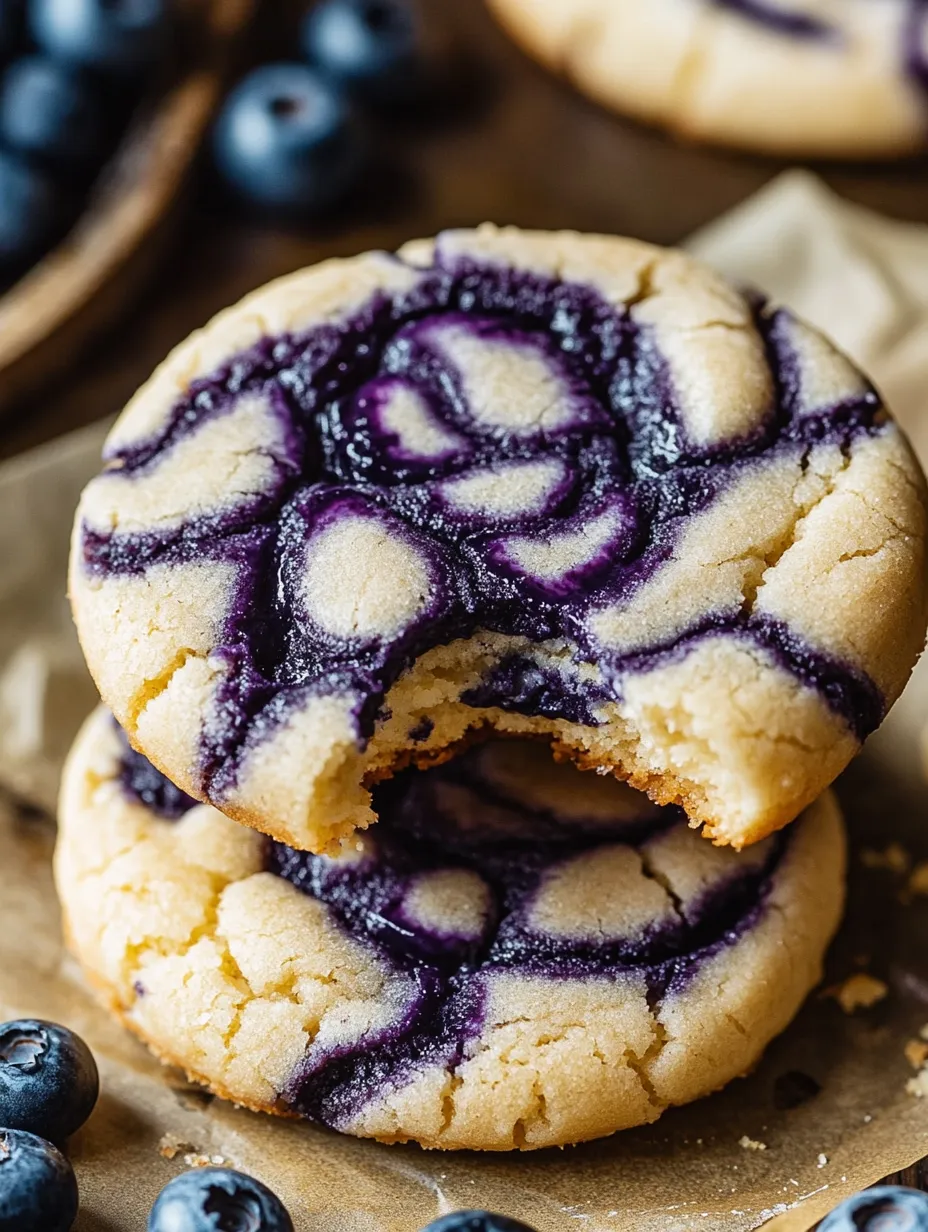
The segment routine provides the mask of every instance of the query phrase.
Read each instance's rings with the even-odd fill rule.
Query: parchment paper
[[[63,592],[67,538],[78,490],[95,469],[104,428],[94,428],[0,469],[0,781],[10,793],[0,804],[0,1017],[32,1013],[68,1022],[88,1039],[102,1067],[103,1093],[98,1110],[71,1145],[82,1193],[81,1232],[140,1232],[157,1191],[190,1161],[220,1160],[259,1175],[287,1201],[299,1232],[411,1232],[443,1211],[472,1204],[500,1209],[547,1232],[579,1225],[622,1232],[740,1232],[759,1227],[802,1232],[849,1193],[928,1154],[928,1100],[907,1092],[923,1053],[918,1031],[928,1023],[928,894],[928,876],[917,865],[928,860],[928,787],[919,762],[919,737],[928,713],[928,665],[839,787],[851,824],[854,851],[848,920],[831,954],[826,989],[862,971],[886,983],[887,995],[871,1007],[847,1015],[833,995],[815,994],[792,1028],[772,1046],[755,1075],[696,1105],[669,1113],[655,1126],[582,1147],[523,1156],[445,1155],[354,1141],[309,1126],[272,1121],[213,1101],[158,1065],[95,1006],[61,944],[49,865],[54,833],[49,817],[62,753],[95,698],[71,631]],[[824,326],[870,368],[928,458],[928,230],[885,223],[833,200],[814,180],[794,173],[694,241],[694,247],[734,276],[762,285]]]

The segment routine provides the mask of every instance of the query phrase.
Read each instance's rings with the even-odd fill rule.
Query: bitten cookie
[[[625,785],[554,764],[543,745],[486,743],[437,769],[407,772],[381,789],[381,823],[338,857],[312,856],[271,842],[183,796],[127,746],[109,715],[100,710],[80,735],[64,776],[56,874],[71,945],[109,1006],[160,1055],[225,1097],[255,1109],[305,1117],[346,1133],[448,1149],[528,1149],[576,1142],[655,1120],[666,1108],[707,1094],[753,1066],[767,1042],[785,1027],[820,976],[822,956],[841,913],[845,855],[842,823],[831,795],[824,795],[792,828],[740,854],[701,841],[675,809],[659,810]]]
[[[140,751],[190,795],[295,847],[320,851],[374,820],[368,787],[410,761],[427,765],[488,730],[553,735],[560,755],[625,778],[660,803],[677,803],[719,843],[750,844],[792,820],[845,766],[900,692],[923,645],[926,620],[925,494],[923,477],[906,443],[867,381],[819,335],[785,312],[752,304],[691,258],[623,239],[484,228],[312,268],[274,283],[223,314],[177,349],[128,406],[109,438],[104,472],[87,487],[76,519],[70,585],[80,639],[101,694]]]
[[[928,141],[928,10],[919,0],[649,0],[487,0],[500,21],[529,52],[605,105],[698,139],[785,155],[864,158],[899,156],[923,149]]]

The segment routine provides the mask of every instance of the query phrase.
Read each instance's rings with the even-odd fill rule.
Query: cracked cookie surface
[[[924,149],[928,141],[928,10],[921,0],[647,0],[572,0],[489,0],[490,6],[510,33],[531,53],[605,105],[693,138],[784,155],[864,158],[901,156]]]
[[[771,1038],[785,1028],[820,975],[822,958],[842,911],[845,855],[843,826],[833,797],[824,795],[788,830],[740,854],[702,842],[675,809],[660,809],[623,784],[555,763],[542,743],[491,742],[433,770],[407,772],[379,788],[382,823],[337,857],[307,855],[266,839],[182,795],[129,747],[107,711],[90,718],[70,756],[63,783],[56,876],[71,945],[104,1000],[153,1050],[223,1096],[256,1109],[305,1117],[346,1133],[447,1149],[530,1149],[576,1142],[655,1120],[667,1107],[704,1096],[752,1067]]]
[[[680,804],[714,841],[743,847],[791,821],[844,767],[901,691],[923,643],[926,619],[925,482],[908,446],[870,385],[831,345],[788,313],[750,302],[690,257],[615,238],[483,228],[312,268],[274,283],[220,316],[176,350],[124,411],[107,444],[105,470],[85,490],[76,521],[70,587],[81,642],[102,695],[136,746],[185,792],[294,847],[320,851],[374,820],[369,788],[407,763],[430,764],[486,731],[553,736],[560,756],[622,776],[660,803]]]

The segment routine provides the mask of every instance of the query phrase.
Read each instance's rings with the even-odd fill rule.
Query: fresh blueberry
[[[82,167],[91,163],[101,148],[104,134],[101,110],[97,96],[87,80],[71,69],[47,57],[37,55],[19,59],[9,66],[0,81],[0,141],[8,148],[54,166]]]
[[[363,137],[352,111],[341,93],[310,68],[299,64],[274,64],[255,69],[231,93],[218,120],[214,137],[216,165],[229,183],[247,200],[262,206],[292,214],[320,211],[344,196],[358,176],[363,163]]]
[[[38,1020],[26,1019],[0,1024],[0,1126],[25,1130],[56,1142],[62,1142],[84,1124],[95,1106],[99,1092],[98,1070],[92,1053],[82,1039],[63,1026]]]
[[[428,1224],[422,1232],[535,1232],[530,1226],[506,1216],[483,1210],[459,1210],[444,1216]]]
[[[423,50],[424,34],[421,14],[412,0],[323,0],[305,16],[301,33],[302,50],[310,63],[358,95],[384,103],[407,101],[422,90],[427,58]]]
[[[928,1194],[918,1190],[896,1186],[878,1186],[857,1194],[845,1202],[829,1215],[820,1226],[820,1232],[928,1232]]]
[[[77,1215],[78,1205],[78,1189],[74,1173],[69,1163],[55,1146],[39,1137],[21,1130],[1,1129],[0,1134],[0,1232],[69,1232]]]
[[[55,238],[61,218],[60,199],[53,184],[42,171],[5,152],[0,150],[0,276],[19,271],[43,253]]]
[[[184,1173],[168,1183],[158,1196],[149,1216],[147,1232],[273,1232],[294,1232],[290,1216],[278,1198],[266,1187],[255,1179],[232,1170],[219,1168],[205,1168]]]
[[[169,0],[29,0],[28,17],[32,34],[39,47],[52,57],[70,64],[120,74],[128,74],[153,63],[165,48],[170,23]]]

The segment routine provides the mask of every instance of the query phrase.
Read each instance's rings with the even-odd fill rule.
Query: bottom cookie
[[[657,808],[622,784],[555,764],[543,745],[488,743],[435,770],[407,773],[380,789],[380,823],[337,859],[298,852],[266,839],[184,796],[128,747],[109,714],[93,714],[75,744],[63,780],[56,876],[71,946],[107,1003],[155,1052],[222,1096],[254,1109],[305,1117],[346,1133],[445,1149],[528,1149],[573,1143],[655,1120],[668,1107],[703,1096],[750,1069],[820,977],[823,954],[838,923],[843,900],[845,843],[838,807],[827,793],[787,830],[741,853],[710,846],[673,810]]]

